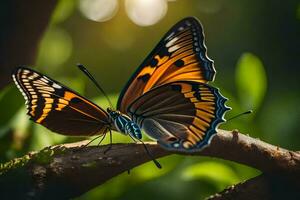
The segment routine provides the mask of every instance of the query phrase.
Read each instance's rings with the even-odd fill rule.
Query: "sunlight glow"
[[[119,7],[118,0],[80,0],[79,3],[79,8],[82,14],[89,19],[94,21],[103,22],[109,20],[113,17],[114,17],[117,12]]]
[[[38,66],[47,66],[49,71],[54,70],[60,65],[67,61],[70,57],[72,53],[73,47],[73,42],[71,37],[68,32],[63,29],[56,27],[51,27],[46,33],[40,43],[38,56],[37,57],[37,61],[36,61]]]
[[[148,26],[152,25],[156,23],[160,20],[166,15],[168,7],[167,2],[167,0],[125,0],[125,7],[127,14],[132,21],[136,24],[142,26]]]

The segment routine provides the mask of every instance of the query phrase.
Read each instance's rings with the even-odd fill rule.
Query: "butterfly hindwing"
[[[215,70],[213,65],[213,61],[208,58],[206,54],[206,48],[204,42],[204,36],[202,27],[199,21],[193,17],[189,17],[180,21],[171,28],[144,61],[133,75],[121,93],[118,102],[118,109],[122,112],[126,112],[127,108],[135,99],[151,89],[158,86],[177,81],[192,81],[206,83],[213,80],[215,75]]]
[[[108,114],[102,109],[75,92],[46,76],[26,67],[19,67],[14,72],[12,76],[16,84],[26,100],[26,104],[28,112],[27,113],[33,121],[42,125],[55,132],[67,135],[87,135],[102,134],[108,130]]]
[[[217,89],[204,83],[200,83],[187,81],[180,81],[160,86],[149,91],[134,101],[128,108],[127,112],[148,135],[156,140],[164,147],[170,150],[183,151],[196,151],[205,145],[207,145],[214,134],[219,123],[224,122],[223,115],[229,108],[224,105],[226,99],[221,95]]]

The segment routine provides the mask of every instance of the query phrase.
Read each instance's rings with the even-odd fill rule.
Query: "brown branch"
[[[111,150],[105,154],[103,152],[108,147],[104,146],[99,147],[91,146],[80,149],[80,144],[76,144],[55,146],[47,148],[39,152],[31,154],[3,165],[0,169],[0,191],[4,196],[9,191],[17,187],[21,191],[15,195],[21,194],[34,197],[45,198],[58,198],[63,199],[77,196],[106,181],[119,174],[151,160],[141,144],[114,144]],[[299,152],[292,152],[266,143],[234,131],[233,132],[220,130],[217,135],[213,138],[210,145],[200,152],[185,154],[195,156],[208,156],[220,158],[237,162],[253,167],[270,174],[280,174],[293,179],[299,179],[300,175],[300,156]],[[160,146],[153,143],[148,143],[147,146],[155,158],[166,156],[175,153],[162,149]],[[24,177],[16,180],[11,178],[21,174]]]
[[[215,194],[205,200],[217,200],[238,199],[249,200],[258,199],[269,200],[296,199],[300,199],[300,194],[299,190],[300,190],[299,180],[291,180],[281,176],[263,174],[258,176],[241,183],[231,186],[219,193]]]
[[[0,52],[0,89],[4,88],[11,81],[11,73],[14,68],[19,65],[34,65],[36,54],[39,41],[48,25],[49,20],[58,0],[42,0],[44,1],[36,0],[3,0],[0,7],[1,15]]]

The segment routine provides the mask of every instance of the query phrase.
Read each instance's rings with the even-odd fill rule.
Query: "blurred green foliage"
[[[220,185],[217,186],[221,186],[219,190],[223,189],[225,186],[234,184],[238,182],[239,180],[235,172],[228,166],[218,162],[214,162],[208,161],[209,162],[204,162],[197,164],[196,164],[189,166],[183,171],[182,178],[187,181],[198,180],[206,180],[212,182],[216,182]]]
[[[245,110],[254,108],[258,109],[260,105],[264,98],[267,83],[265,70],[263,65],[259,58],[254,55],[250,53],[244,53],[239,60],[236,70],[236,83],[238,91],[238,95],[240,102]]]
[[[2,108],[10,108],[8,109],[3,109],[1,110],[0,121],[0,136],[1,136],[7,132],[9,125],[10,122],[15,115],[18,110],[20,109],[21,105],[15,103],[12,99],[19,101],[23,101],[22,96],[20,96],[18,91],[15,90],[14,86],[10,86],[1,91],[0,96],[0,104]]]
[[[197,16],[204,26],[209,56],[214,59],[217,72],[215,85],[221,89],[221,93],[229,99],[227,104],[234,109],[226,115],[226,119],[251,108],[256,112],[251,116],[244,116],[221,126],[225,129],[236,129],[279,146],[299,150],[300,142],[297,132],[300,127],[300,99],[298,79],[299,73],[298,61],[299,53],[299,39],[296,33],[299,23],[299,3],[292,1],[281,3],[268,3],[264,1],[244,1],[202,0],[176,1],[168,3],[168,14],[158,23],[149,27],[140,27],[132,23],[127,16],[121,0],[119,10],[115,17],[106,22],[100,23],[90,21],[78,13],[78,1],[60,0],[48,29],[41,41],[36,64],[37,69],[89,98],[105,109],[109,105],[89,80],[76,69],[75,64],[80,62],[86,65],[109,94],[112,101],[116,102],[120,91],[130,76],[167,30],[180,19],[187,16]],[[124,173],[76,199],[152,199],[156,198],[169,199],[201,199],[221,190],[230,185],[250,178],[260,174],[257,170],[231,162],[216,159],[179,156],[175,155],[160,159],[163,169],[159,170],[150,162],[131,170],[130,174]],[[85,139],[61,136],[31,122],[26,115],[23,98],[15,86],[11,85],[0,92],[0,158],[1,162],[26,154],[28,151],[37,150],[49,145]],[[114,142],[132,142],[130,138],[114,132],[113,137]],[[110,142],[107,137],[103,143]]]
[[[37,65],[42,66],[47,65],[49,70],[55,70],[55,66],[58,66],[64,63],[70,56],[72,52],[72,40],[69,34],[64,30],[57,27],[53,27],[48,31],[47,31],[42,40],[40,43],[39,53],[37,59]]]

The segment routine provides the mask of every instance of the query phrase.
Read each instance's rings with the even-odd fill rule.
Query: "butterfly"
[[[175,24],[163,37],[154,49],[137,69],[123,89],[118,100],[117,109],[109,108],[105,110],[69,88],[45,75],[26,67],[19,67],[13,72],[12,77],[17,86],[25,98],[28,112],[27,113],[33,121],[44,126],[57,133],[73,136],[82,136],[103,135],[112,129],[138,140],[142,139],[142,129],[151,138],[155,140],[163,147],[171,151],[191,152],[200,150],[209,143],[219,124],[225,121],[224,115],[230,108],[225,105],[227,99],[221,95],[218,89],[207,84],[209,81],[213,81],[216,73],[213,63],[207,56],[202,26],[196,18],[188,17]]]

